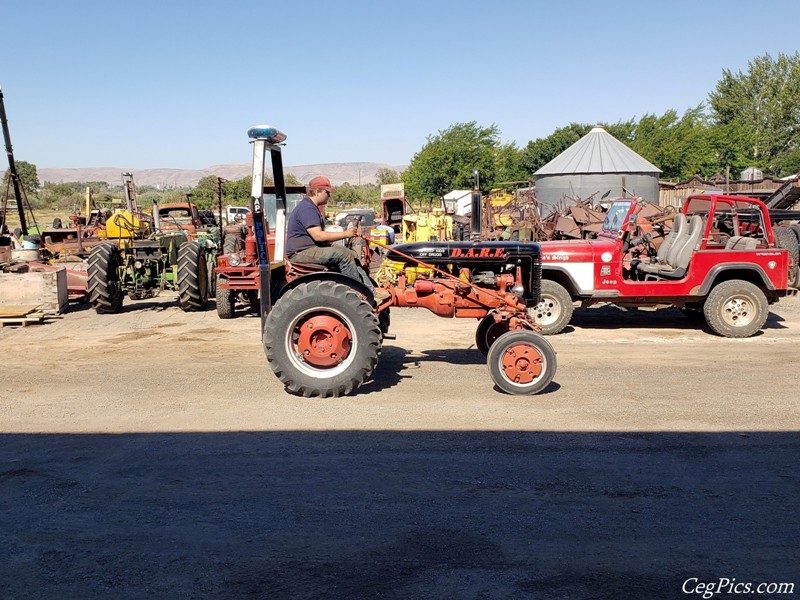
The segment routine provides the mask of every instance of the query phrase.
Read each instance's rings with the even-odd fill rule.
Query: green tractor
[[[219,228],[211,226],[195,227],[193,223],[183,226],[174,226],[180,221],[173,217],[172,224],[163,220],[162,208],[155,204],[152,217],[138,210],[132,180],[129,174],[122,174],[126,195],[127,209],[108,216],[106,222],[106,241],[93,248],[88,260],[88,278],[89,300],[96,312],[100,314],[116,313],[121,309],[125,294],[134,300],[154,297],[164,290],[177,291],[181,309],[185,311],[200,311],[206,308],[209,296],[213,295],[213,273],[219,241]],[[194,206],[188,203],[185,208],[190,215],[197,212]],[[169,205],[170,212],[176,212],[176,205]]]

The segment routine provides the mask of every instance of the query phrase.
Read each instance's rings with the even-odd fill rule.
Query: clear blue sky
[[[286,165],[364,161],[407,165],[429,136],[463,121],[499,126],[502,141],[522,146],[572,122],[615,122],[676,109],[680,113],[705,101],[725,69],[747,70],[748,61],[763,54],[794,53],[800,44],[787,23],[796,20],[797,4],[791,1],[561,1],[395,1],[229,0],[223,3],[176,0],[100,1],[2,0],[0,75],[16,158],[40,167],[202,168],[214,165],[250,162],[247,127],[267,122],[287,133]]]

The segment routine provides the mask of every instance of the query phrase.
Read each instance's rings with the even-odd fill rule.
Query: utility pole
[[[218,199],[219,221],[220,227],[222,227],[223,205],[223,184],[229,181],[221,177],[217,177],[217,195]]]
[[[12,147],[9,129],[3,99],[2,87],[0,87],[0,121],[2,127],[9,167],[9,171],[8,175],[13,185],[18,211],[20,223],[20,227],[23,235],[27,235],[28,231],[25,215],[24,203],[21,191],[19,177],[17,173]]]

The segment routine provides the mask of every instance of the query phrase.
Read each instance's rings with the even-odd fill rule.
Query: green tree
[[[31,195],[37,193],[41,185],[38,176],[37,168],[34,164],[21,160],[15,162],[16,170],[22,190],[26,194]],[[8,187],[10,195],[14,196],[14,189],[13,184],[9,185],[10,169],[5,171],[2,182],[3,189],[2,193],[5,193],[5,189]]]
[[[476,122],[455,124],[433,136],[428,136],[426,145],[414,156],[408,169],[401,176],[407,198],[416,201],[431,200],[439,198],[453,189],[473,187],[474,178],[473,169],[478,168],[482,190],[490,190],[496,180],[497,167],[496,163],[499,145],[499,131],[496,125],[488,127],[479,127]]]
[[[660,116],[645,114],[633,127],[628,137],[628,145],[636,152],[660,168],[664,179],[688,179],[695,175],[709,177],[719,170],[719,150],[708,118],[702,104],[686,111],[680,118],[673,108]]]
[[[789,56],[780,53],[775,60],[768,54],[749,61],[747,72],[723,70],[723,76],[709,96],[711,115],[716,125],[727,127],[729,133],[734,133],[740,146],[737,153],[765,171],[774,175],[787,175],[795,161],[793,157],[800,147],[800,52]]]
[[[385,168],[380,168],[376,173],[376,179],[378,185],[400,183],[401,181],[400,175],[395,171],[391,169]]]
[[[522,166],[522,154],[515,144],[511,143],[507,144],[502,144],[498,146],[495,159],[495,174],[497,183],[506,182],[518,181],[531,178]]]

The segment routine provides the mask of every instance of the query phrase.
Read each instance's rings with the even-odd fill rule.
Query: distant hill
[[[194,187],[203,177],[212,176],[233,180],[241,179],[251,174],[251,164],[230,164],[228,165],[217,165],[198,170],[161,168],[133,170],[115,167],[77,168],[37,168],[40,182],[60,183],[101,181],[114,185],[121,185],[121,172],[131,171],[135,182],[138,186],[158,186],[162,188],[178,187],[187,188]],[[401,173],[407,166],[388,165],[383,163],[356,162],[354,163],[337,163],[291,166],[285,167],[285,171],[292,174],[300,181],[305,183],[317,175],[327,176],[334,186],[349,183],[353,185],[375,183],[378,170],[387,168]]]

